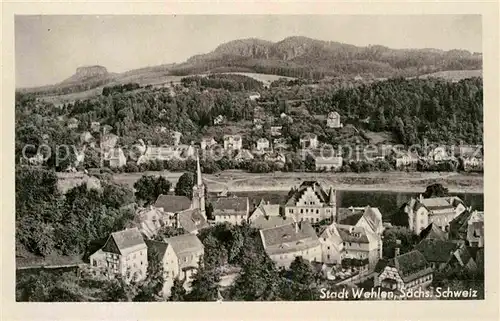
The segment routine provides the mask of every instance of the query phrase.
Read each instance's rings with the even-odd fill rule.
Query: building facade
[[[328,194],[317,181],[305,181],[297,188],[293,189],[284,207],[285,209],[285,216],[294,216],[296,221],[300,221],[304,220],[313,223],[317,223],[323,220],[334,222],[336,217],[336,193],[331,186]]]

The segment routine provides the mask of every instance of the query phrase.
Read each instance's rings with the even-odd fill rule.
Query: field
[[[254,174],[236,170],[229,170],[215,174],[204,174],[203,178],[208,190],[213,193],[225,190],[236,192],[255,191],[285,191],[305,180],[317,180],[326,184],[335,186],[336,189],[350,191],[396,191],[403,192],[424,191],[426,186],[435,183],[442,183],[450,192],[461,193],[483,193],[483,176],[479,174],[423,172],[400,172],[396,171],[390,172],[350,173],[301,173],[297,172],[289,173],[278,172],[271,174]],[[166,171],[162,172],[126,173],[113,174],[114,182],[125,184],[131,187],[142,175],[162,175],[175,185],[182,173]],[[71,177],[66,174],[64,179],[60,179],[59,186],[63,192],[75,185],[86,181],[88,177],[82,175]]]

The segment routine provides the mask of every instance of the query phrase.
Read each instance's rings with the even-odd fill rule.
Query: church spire
[[[199,154],[198,152],[196,157],[197,163],[197,184],[195,185],[200,186],[203,184],[202,179],[201,168],[199,158]]]

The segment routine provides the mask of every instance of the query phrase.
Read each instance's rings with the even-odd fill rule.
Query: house
[[[273,149],[277,151],[280,151],[288,149],[289,147],[285,138],[277,138],[273,140]]]
[[[271,126],[270,130],[271,132],[271,136],[274,137],[281,136],[282,134],[282,126]]]
[[[219,125],[223,123],[224,121],[224,116],[222,115],[217,115],[219,116],[215,117],[213,121],[214,125]]]
[[[305,133],[300,139],[300,146],[304,149],[316,149],[318,146],[318,142],[317,135],[312,133]]]
[[[338,112],[331,112],[328,114],[327,121],[327,127],[332,128],[342,128],[343,126],[341,122],[340,121],[340,116]]]
[[[462,169],[466,171],[476,170],[480,170],[484,168],[483,159],[484,158],[482,149],[480,145],[476,146],[464,145],[455,148],[455,154],[454,156],[458,158],[460,162]]]
[[[259,99],[261,97],[259,93],[252,93],[249,95],[249,99],[253,101]]]
[[[266,150],[270,148],[270,143],[268,139],[264,138],[259,138],[256,143],[256,150],[261,151]]]
[[[281,206],[278,204],[271,204],[262,200],[260,202],[251,214],[248,220],[251,225],[252,226],[258,229],[263,229],[275,227],[288,224],[294,222],[293,218],[282,215]]]
[[[99,132],[100,130],[100,123],[95,121],[91,122],[90,128],[92,132]]]
[[[377,263],[382,257],[382,241],[381,237],[370,230],[362,226],[356,226],[336,224],[336,230],[337,230],[343,245],[343,249],[341,255],[342,260],[347,258],[352,260],[353,259],[367,262],[369,268],[374,268]]]
[[[236,225],[240,225],[247,221],[249,214],[249,201],[248,197],[228,196],[230,197],[220,197],[215,199],[212,203],[213,209],[213,213],[212,213],[215,218],[215,222],[218,223],[228,222]]]
[[[447,268],[458,267],[473,270],[475,270],[477,267],[473,259],[468,252],[465,244],[458,242],[437,240],[435,239],[424,239],[414,247],[414,248],[423,254],[427,262],[429,262],[434,270],[442,270]]]
[[[157,208],[151,205],[146,208],[141,208],[137,209],[135,216],[135,220],[141,233],[150,239],[157,235],[161,228],[165,226],[176,226],[174,214],[164,212],[161,208]]]
[[[442,230],[447,232],[451,221],[466,209],[460,198],[456,197],[444,197],[424,198],[421,194],[418,199],[412,198],[404,207],[404,212],[408,215],[409,223],[409,227],[414,233],[418,234],[431,223],[433,223]]]
[[[343,161],[342,156],[332,150],[328,149],[304,149],[303,151],[307,152],[314,159],[315,169],[318,171],[329,171],[336,170],[342,167]]]
[[[103,151],[106,151],[115,147],[118,141],[119,137],[117,135],[110,133],[108,133],[103,135],[100,144],[100,146]]]
[[[234,160],[239,162],[253,160],[254,158],[253,154],[247,149],[239,149],[234,159]]]
[[[448,239],[446,233],[441,230],[438,226],[432,223],[429,226],[422,230],[422,231],[419,235],[420,240],[434,240],[445,241]]]
[[[263,159],[268,162],[280,163],[285,164],[286,162],[286,158],[284,154],[277,151],[273,151],[275,152],[268,152],[263,155]]]
[[[104,154],[104,158],[105,164],[107,164],[112,168],[118,168],[123,167],[126,163],[127,159],[122,149],[120,148],[111,148],[108,152]]]
[[[201,140],[200,144],[201,150],[205,150],[217,144],[216,140],[212,137],[203,137]]]
[[[224,141],[224,149],[227,150],[240,150],[242,147],[242,137],[239,135],[224,135],[223,139]]]
[[[176,146],[180,144],[181,136],[182,138],[182,133],[181,133],[177,131],[173,131],[171,134],[173,139],[173,144]]]
[[[426,261],[424,255],[417,250],[414,250],[401,255],[397,255],[392,259],[388,260],[380,260],[375,269],[376,275],[374,279],[374,283],[375,287],[379,287],[390,290],[396,290],[401,292],[411,290],[420,289],[418,288],[424,289],[432,283],[433,277],[433,269],[430,264]]]
[[[78,128],[79,122],[79,120],[75,118],[70,118],[67,122],[67,127],[70,129],[74,129]]]
[[[137,163],[138,165],[147,163],[153,161],[160,160],[158,161],[170,160],[176,157],[176,151],[173,147],[167,146],[161,147],[151,146],[147,146],[145,151],[143,155],[142,155],[138,158]]]
[[[377,235],[382,235],[385,228],[384,228],[382,219],[382,215],[379,209],[375,207],[366,206],[364,210],[363,214],[355,225],[355,226],[364,228],[368,231]]]
[[[439,146],[435,148],[428,154],[428,158],[436,162],[447,161],[455,158],[452,156],[454,155],[450,155],[444,146]]]
[[[209,227],[206,216],[202,213],[200,209],[196,208],[195,209],[191,209],[184,211],[179,212],[175,215],[176,223],[176,228],[181,228],[187,232],[191,234],[198,234],[200,230]]]
[[[328,264],[340,265],[342,261],[342,257],[344,250],[343,241],[338,230],[337,231],[336,222],[329,225],[322,227],[322,229],[319,233],[319,240],[321,244],[322,250],[322,258],[321,262]]]
[[[95,271],[109,278],[120,276],[128,281],[134,278],[137,280],[142,280],[146,278],[147,264],[148,266],[147,255],[147,246],[138,228],[133,228],[111,233],[103,247],[96,252],[90,255],[90,265]]]
[[[450,239],[466,241],[469,246],[474,247],[484,247],[484,212],[475,210],[475,211],[466,210],[456,217],[450,222],[450,230],[449,235]]]
[[[395,165],[398,169],[402,168],[406,166],[410,166],[418,163],[419,159],[418,155],[415,153],[408,151],[398,151],[395,156]]]
[[[296,221],[306,220],[312,223],[318,223],[323,220],[326,220],[331,222],[335,221],[336,215],[336,193],[331,186],[328,194],[317,181],[305,181],[297,188],[293,188],[285,204],[285,216],[293,216]]]
[[[204,252],[204,247],[203,245],[196,235],[189,234],[185,234],[165,239],[165,242],[161,242],[148,240],[147,243],[149,249],[153,251],[157,251],[160,260],[163,264],[165,282],[163,288],[163,294],[169,297],[171,288],[175,279],[185,280],[184,281],[185,290],[189,290],[193,275],[199,267],[200,260],[203,258]]]
[[[276,263],[278,267],[288,268],[295,258],[299,256],[308,261],[320,261],[322,256],[321,249],[321,244],[314,230],[308,221],[296,222],[289,224],[260,230],[260,235],[264,249],[267,255]]]

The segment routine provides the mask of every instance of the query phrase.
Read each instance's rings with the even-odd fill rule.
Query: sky
[[[321,40],[342,42],[359,46],[381,45],[393,48],[411,48],[464,49],[473,52],[482,52],[482,28],[481,15],[376,15],[293,15],[213,15],[113,16],[75,16],[46,15],[42,16],[15,16],[15,27],[16,87],[30,87],[57,83],[71,76],[77,67],[89,65],[103,65],[110,72],[121,72],[143,67],[169,63],[182,63],[194,54],[208,53],[224,42],[245,38],[258,38],[271,41],[279,41],[290,36],[304,36]]]

